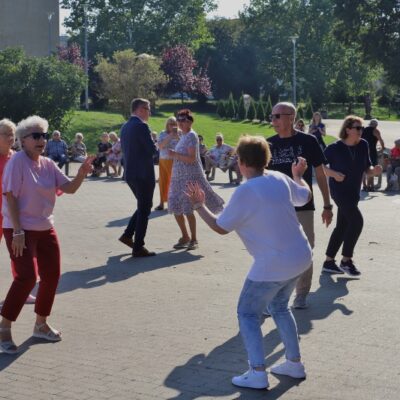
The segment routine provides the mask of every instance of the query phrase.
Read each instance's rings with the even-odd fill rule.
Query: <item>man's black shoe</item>
[[[149,251],[144,247],[141,248],[137,250],[133,250],[132,255],[134,257],[145,257],[154,256],[157,254],[154,252]]]
[[[133,249],[134,246],[132,238],[130,238],[124,235],[122,235],[118,240],[127,246]]]

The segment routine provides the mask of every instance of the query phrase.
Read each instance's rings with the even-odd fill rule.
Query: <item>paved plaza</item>
[[[331,228],[326,229],[318,218],[322,207],[320,194],[317,189],[315,269],[309,309],[295,312],[301,339],[301,348],[308,375],[304,381],[270,375],[270,390],[257,391],[231,386],[230,377],[246,370],[248,361],[240,338],[235,312],[237,299],[251,260],[236,234],[220,236],[210,231],[203,222],[199,222],[199,249],[191,252],[173,250],[172,246],[178,239],[178,229],[172,216],[164,212],[152,212],[146,245],[159,253],[157,257],[146,259],[132,259],[127,248],[117,241],[134,206],[133,198],[126,184],[119,179],[87,179],[76,196],[64,195],[57,201],[55,217],[62,248],[63,271],[50,323],[63,331],[63,342],[47,343],[31,338],[34,320],[33,305],[26,305],[14,327],[14,339],[21,348],[19,356],[0,354],[0,398],[15,400],[57,399],[66,400],[230,399],[347,400],[398,400],[400,375],[398,356],[400,349],[400,245],[400,193],[371,192],[360,202],[366,225],[354,257],[362,272],[361,279],[319,274]],[[284,357],[278,333],[270,318],[263,323],[267,367]],[[3,299],[11,280],[7,250],[2,242],[0,246],[0,295]],[[218,172],[213,188],[227,200],[236,187],[227,184],[227,175]],[[158,186],[153,204],[158,204]]]

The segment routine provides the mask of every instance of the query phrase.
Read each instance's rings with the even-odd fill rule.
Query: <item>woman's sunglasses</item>
[[[25,136],[24,137],[24,138],[31,137],[35,140],[40,140],[41,138],[45,140],[47,140],[49,139],[49,135],[46,131],[46,133],[38,132],[34,132],[29,134]]]

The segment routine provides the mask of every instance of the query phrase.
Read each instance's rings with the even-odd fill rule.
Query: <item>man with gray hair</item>
[[[54,130],[52,135],[52,139],[48,141],[46,146],[45,153],[47,157],[58,163],[58,167],[61,169],[68,160],[68,147],[65,141],[61,139],[61,134],[59,130]]]
[[[322,212],[322,221],[327,226],[331,223],[333,215],[329,189],[323,166],[327,161],[318,143],[317,139],[313,136],[294,129],[294,123],[296,116],[296,108],[292,103],[286,102],[280,102],[274,106],[270,117],[274,128],[277,134],[268,139],[271,149],[272,158],[268,169],[279,171],[291,177],[292,177],[292,164],[298,160],[298,157],[302,157],[306,160],[309,167],[313,167],[315,171],[316,180],[322,195],[324,204]],[[314,247],[314,212],[315,208],[313,198],[307,204],[302,207],[296,207],[296,211],[299,222],[302,226],[312,248]],[[302,309],[307,307],[306,299],[311,287],[313,268],[312,263],[309,268],[300,276],[296,286],[296,296],[293,305],[294,308]],[[304,174],[304,179],[312,190],[312,168],[308,168]],[[337,271],[328,271],[331,273],[341,273],[340,269]]]

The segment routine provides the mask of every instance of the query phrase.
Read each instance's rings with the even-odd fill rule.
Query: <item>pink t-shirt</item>
[[[30,159],[24,151],[20,151],[13,156],[8,162],[4,171],[2,185],[3,195],[11,191],[18,201],[20,217],[21,229],[41,231],[50,229],[54,225],[53,211],[58,188],[64,184],[70,181],[51,159],[41,156],[37,162]],[[2,207],[3,221],[3,228],[13,228],[12,221],[9,213],[7,201],[3,201]]]

